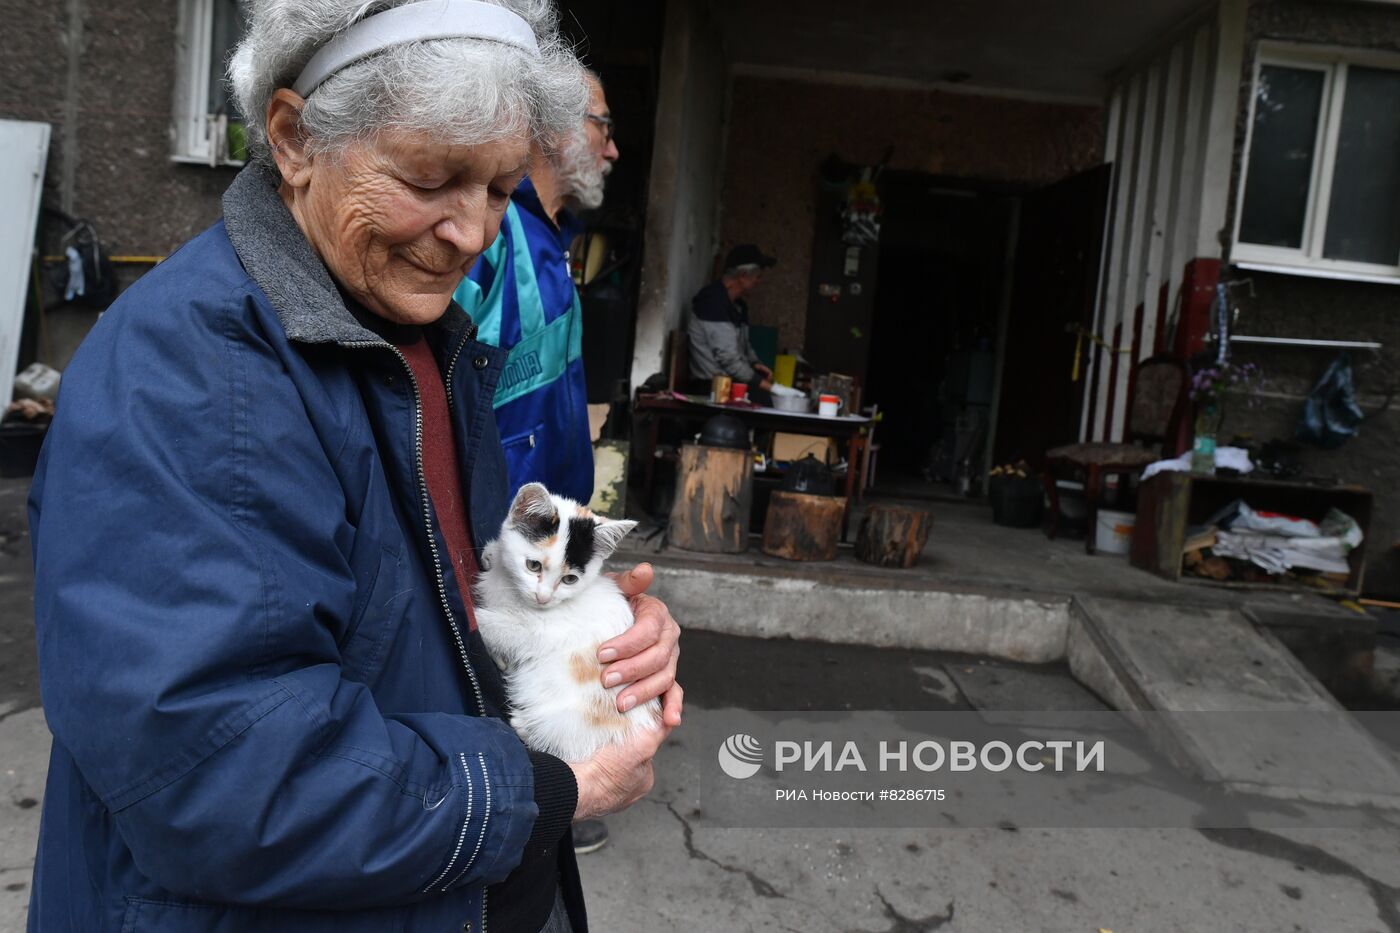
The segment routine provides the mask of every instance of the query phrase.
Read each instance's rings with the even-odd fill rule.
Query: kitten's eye
[[[542,570],[542,564],[539,560],[528,559],[524,562],[529,572],[538,573]]]
[[[572,585],[577,583],[579,579],[578,575],[570,573],[566,575],[562,578],[562,582],[568,585]]]

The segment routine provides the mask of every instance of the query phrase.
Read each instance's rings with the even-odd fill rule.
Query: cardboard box
[[[838,462],[839,458],[837,444],[835,438],[778,432],[774,434],[772,459],[776,461],[794,461],[799,460],[810,454],[829,465]]]

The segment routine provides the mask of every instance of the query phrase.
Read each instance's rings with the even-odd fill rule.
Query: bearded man
[[[454,296],[479,326],[477,340],[510,351],[494,397],[495,415],[507,462],[510,495],[529,482],[543,482],[552,492],[586,504],[592,497],[594,477],[582,352],[582,317],[580,299],[571,275],[569,245],[579,230],[574,212],[601,207],[606,177],[620,154],[612,138],[612,122],[601,79],[588,71],[589,104],[581,127],[554,151],[534,150],[528,176],[514,191],[496,242],[476,262]]]

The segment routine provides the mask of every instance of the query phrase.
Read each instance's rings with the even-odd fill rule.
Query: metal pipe
[[[154,265],[163,261],[168,257],[157,255],[109,255],[105,258],[116,264],[145,264]],[[66,257],[62,255],[45,255],[40,258],[45,263],[55,263],[66,262]]]
[[[1367,341],[1353,341],[1318,339],[1231,335],[1229,339],[1233,342],[1244,343],[1342,349],[1363,349],[1379,351],[1383,345],[1377,342]]]

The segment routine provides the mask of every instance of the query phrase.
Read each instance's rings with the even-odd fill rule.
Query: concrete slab
[[[1153,714],[1140,719],[1152,744],[1184,769],[1233,789],[1276,797],[1345,805],[1371,804],[1400,810],[1400,768],[1392,755],[1359,726],[1268,631],[1255,628],[1239,612],[1086,597],[1076,599],[1068,654],[1072,673],[1120,709]]]
[[[764,638],[814,638],[828,642],[944,651],[987,656],[1028,663],[1048,663],[1063,658],[1069,622],[1069,596],[947,585],[914,578],[893,581],[883,576],[853,573],[829,566],[771,567],[713,561],[698,563],[668,555],[653,559],[657,577],[653,588],[684,626],[727,634]],[[628,566],[635,561],[622,558],[616,566]]]

